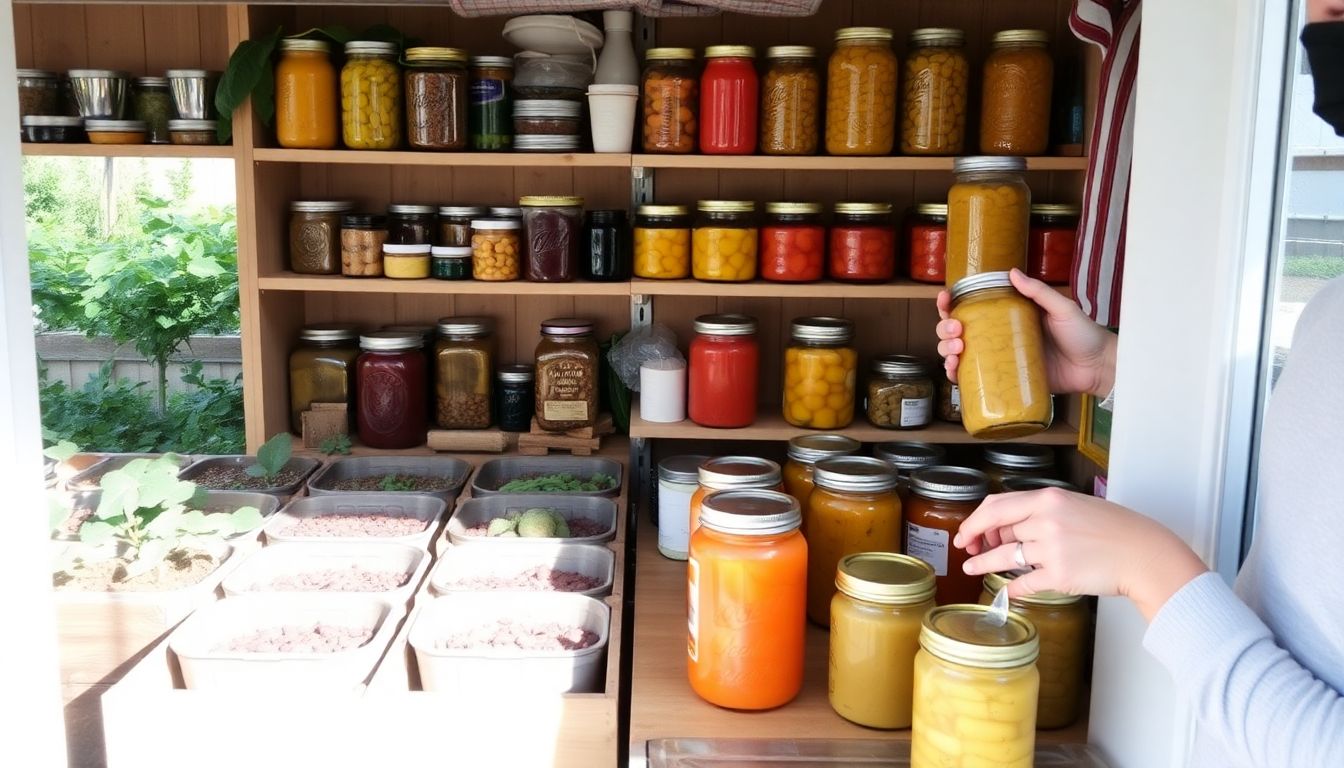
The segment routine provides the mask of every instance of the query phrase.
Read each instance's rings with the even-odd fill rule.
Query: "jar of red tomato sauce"
[[[422,348],[424,341],[421,334],[397,331],[377,331],[360,336],[361,353],[356,362],[357,424],[359,440],[367,447],[381,449],[396,449],[416,447],[424,444],[427,436],[428,371],[426,358]]]
[[[907,252],[906,264],[908,275],[912,280],[923,283],[940,284],[945,283],[945,263],[948,207],[944,202],[915,205],[907,214],[904,227]]]
[[[836,280],[848,282],[873,283],[890,281],[895,276],[895,230],[892,218],[892,205],[885,203],[861,203],[844,202],[835,204],[835,215],[830,234],[830,277]]]
[[[825,229],[821,220],[822,206],[813,203],[770,202],[766,204],[767,221],[760,231],[760,276],[769,281],[797,283],[819,281],[824,273]]]
[[[754,64],[755,51],[752,47],[740,45],[717,45],[706,48],[705,55],[706,63],[701,77],[700,90],[700,124],[699,147],[703,154],[753,154],[756,150],[758,134],[758,97],[759,83]]]
[[[690,345],[688,411],[691,420],[702,426],[725,428],[749,427],[756,417],[759,361],[759,347],[756,339],[757,321],[752,317],[736,314],[711,314],[697,317],[694,323],[695,337]]]
[[[1080,211],[1080,206],[1065,204],[1037,204],[1030,207],[1030,227],[1028,245],[1027,274],[1051,285],[1066,285],[1070,283],[1075,256],[1076,236]]]

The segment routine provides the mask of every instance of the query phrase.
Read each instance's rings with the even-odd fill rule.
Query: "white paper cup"
[[[677,359],[659,359],[643,362],[640,371],[640,415],[645,421],[663,423],[681,422],[686,416],[686,363]]]
[[[638,86],[608,84],[589,86],[588,93],[591,128],[594,151],[601,153],[627,153],[631,151],[635,116],[639,93]]]

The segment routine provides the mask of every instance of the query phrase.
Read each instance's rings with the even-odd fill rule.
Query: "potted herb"
[[[320,461],[310,458],[292,457],[292,436],[288,433],[279,433],[262,445],[255,456],[223,456],[204,459],[187,468],[180,477],[212,490],[251,491],[265,493],[280,497],[292,496],[300,490],[305,479],[317,469]]]

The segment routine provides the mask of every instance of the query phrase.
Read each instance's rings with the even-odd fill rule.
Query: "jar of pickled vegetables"
[[[933,566],[937,579],[937,601],[939,605],[975,602],[981,586],[979,578],[964,573],[963,566],[968,557],[965,551],[952,545],[952,541],[964,521],[970,516],[989,493],[989,480],[985,474],[975,469],[940,465],[914,471],[910,476],[908,502],[906,506],[906,534],[905,553],[923,560]]]
[[[895,274],[895,228],[892,219],[892,206],[887,203],[864,203],[842,202],[835,205],[835,214],[830,233],[830,277],[843,282],[876,283],[891,281]]]
[[[961,154],[963,150],[967,107],[968,63],[963,48],[965,35],[960,29],[924,28],[911,32],[904,71],[904,109],[901,136],[901,152],[908,155],[941,156]]]
[[[473,219],[478,219],[486,217],[486,209],[478,206],[440,206],[437,212],[437,234],[433,244],[438,247],[471,247],[471,223]]]
[[[758,131],[758,78],[754,65],[755,52],[751,46],[731,45],[709,46],[705,52],[706,64],[700,81],[700,120],[699,148],[702,154],[753,154],[756,150]]]
[[[520,201],[523,212],[526,278],[531,281],[549,282],[573,280],[577,269],[579,242],[581,238],[583,198],[571,196],[523,196]]]
[[[820,96],[820,76],[817,68],[815,49],[809,46],[771,46],[766,53],[768,64],[761,94],[761,153],[769,155],[811,155],[815,153],[819,142]]]
[[[692,236],[692,274],[698,280],[728,282],[746,282],[755,278],[757,265],[757,240],[758,232],[755,221],[755,203],[750,201],[716,200],[702,200],[697,203],[699,213]]]
[[[948,380],[944,377],[939,377],[939,384],[938,417],[944,421],[960,424],[962,420],[961,413],[961,395],[959,385]]]
[[[353,209],[353,204],[346,201],[295,201],[290,204],[289,239],[289,264],[292,271],[302,274],[337,274],[341,271],[340,246],[341,217]]]
[[[642,146],[644,152],[687,154],[695,151],[698,128],[699,88],[694,50],[690,48],[650,48],[645,55],[645,67],[642,78]]]
[[[1054,451],[1049,446],[1032,444],[1006,443],[985,446],[982,454],[981,469],[990,477],[992,493],[1003,492],[1005,481],[1010,478],[1035,478],[1048,477],[1053,474],[1055,467]]]
[[[401,78],[397,63],[398,47],[395,43],[371,41],[352,41],[345,44],[346,62],[341,72],[341,89],[343,140],[346,146],[351,149],[385,150],[396,149],[401,145],[402,123],[402,95]]]
[[[1004,768],[1033,768],[1035,752],[1036,705],[1040,680],[1035,664],[1040,646],[1036,628],[1020,616],[1010,613],[1006,624],[1000,628],[980,621],[989,609],[979,605],[945,605],[929,611],[924,617],[914,664],[913,715],[910,750],[912,768],[990,764]]]
[[[688,206],[676,205],[640,205],[637,210],[634,228],[634,261],[633,270],[636,277],[651,279],[683,279],[689,277],[691,272],[691,224]]]
[[[698,316],[694,322],[695,337],[690,344],[688,366],[688,393],[687,412],[692,421],[702,426],[725,428],[739,428],[751,425],[756,419],[759,363],[759,346],[756,338],[757,322],[753,317],[736,314],[712,314]]]
[[[330,58],[330,45],[324,41],[289,37],[280,42],[280,57],[275,67],[275,114],[277,143],[283,148],[306,149],[332,149],[337,146],[340,117],[339,87],[335,68]]]
[[[520,239],[521,221],[514,219],[479,219],[471,221],[473,279],[487,281],[510,281],[518,279],[520,272]]]
[[[945,286],[950,289],[964,277],[985,272],[1008,271],[1014,268],[1025,270],[1030,214],[1030,190],[1025,180],[1026,161],[1019,157],[982,157],[958,157],[954,162],[955,182],[948,192],[948,228],[945,267]]]
[[[302,414],[310,409],[314,402],[346,404],[348,416],[354,416],[355,363],[359,353],[357,342],[358,334],[353,325],[338,324],[305,327],[300,332],[299,345],[291,354],[289,360],[289,381],[291,430],[298,435],[302,436]]]
[[[760,276],[767,280],[777,282],[813,282],[823,278],[826,229],[821,220],[821,205],[812,203],[772,202],[765,205],[767,219],[760,232]]]
[[[941,464],[945,461],[946,451],[942,446],[927,443],[908,441],[895,441],[879,444],[874,447],[874,456],[888,463],[896,470],[898,483],[897,488],[899,494],[905,501],[909,496],[910,476],[916,471]]]
[[[836,593],[831,603],[828,698],[834,710],[845,719],[870,728],[895,729],[911,727],[913,698],[913,670],[924,615],[934,607],[934,573],[922,560],[895,553],[871,552],[848,555],[841,559],[835,575]]]
[[[709,457],[698,455],[679,455],[666,458],[659,462],[657,467],[658,487],[654,521],[658,529],[658,551],[669,559],[685,561],[688,556],[690,531],[689,526],[690,499],[699,488],[698,477],[698,467]]]
[[[872,372],[868,380],[865,404],[868,421],[876,427],[892,429],[918,429],[926,427],[932,422],[932,408],[934,396],[934,383],[923,360],[912,355],[886,355],[873,359]]]
[[[1050,426],[1053,415],[1053,404],[1048,385],[1039,307],[1012,287],[1008,272],[989,272],[965,278],[952,287],[952,317],[962,323],[964,348],[960,358],[958,378],[961,395],[962,422],[968,433],[976,438],[1001,440],[1018,438],[1037,433]]]
[[[406,49],[405,58],[407,67],[404,78],[407,140],[411,148],[432,150],[465,150],[468,143],[468,80],[466,52],[458,48],[417,47]]]
[[[845,456],[817,461],[813,474],[814,489],[804,509],[804,526],[808,547],[808,585],[807,614],[809,619],[822,626],[829,626],[831,601],[835,593],[836,568],[844,556],[861,552],[897,552],[900,548],[903,523],[901,502],[896,492],[897,479],[894,469],[883,460],[862,456]]]
[[[891,48],[892,30],[878,27],[850,27],[839,29],[835,35],[836,47],[829,60],[827,89],[826,150],[831,155],[886,155],[891,153],[895,142],[895,118],[898,65],[896,55]]]
[[[783,479],[785,491],[796,499],[804,509],[814,488],[813,475],[815,465],[818,461],[855,454],[860,450],[862,444],[851,438],[840,435],[808,434],[790,439],[787,450],[788,459],[783,468]]]
[[[1026,273],[1030,276],[1052,285],[1068,285],[1072,279],[1080,206],[1064,204],[1038,204],[1031,207]]]
[[[491,388],[493,374],[494,346],[488,319],[475,317],[447,317],[438,322],[438,339],[435,346],[436,384],[436,413],[435,422],[441,429],[486,429],[491,424]]]
[[[852,346],[853,322],[841,318],[811,317],[798,319],[792,322],[791,344],[786,348],[783,396],[783,415],[786,421],[794,426],[818,429],[835,429],[847,427],[853,419],[856,377],[857,355]]]
[[[980,132],[980,150],[987,155],[1043,155],[1049,146],[1050,110],[1054,79],[1052,57],[1047,49],[1048,35],[1042,30],[1006,30],[994,34],[991,51],[984,64]]]
[[[361,353],[356,364],[357,423],[359,440],[367,447],[379,449],[400,449],[417,447],[425,443],[427,431],[428,369],[426,358],[422,349],[423,339],[419,334],[394,331],[378,331],[360,335]]]
[[[807,545],[798,529],[801,516],[797,502],[786,494],[767,491],[724,491],[705,499],[703,522],[691,535],[687,574],[688,669],[690,688],[709,703],[736,710],[763,710],[782,706],[797,696],[802,687],[804,660]]]
[[[767,490],[784,491],[780,466],[771,460],[752,456],[723,456],[709,459],[702,463],[698,470],[699,487],[691,498],[689,517],[692,534],[698,527],[704,498],[715,491],[738,490]]]
[[[945,264],[947,244],[948,208],[946,203],[917,204],[910,210],[905,219],[906,265],[907,274],[913,280],[924,283],[945,284]]]

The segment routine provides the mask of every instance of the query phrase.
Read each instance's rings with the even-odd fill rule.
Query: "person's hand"
[[[1308,22],[1324,22],[1344,20],[1344,0],[1307,0],[1306,7]]]
[[[966,573],[975,575],[1019,569],[1015,551],[1021,542],[1023,560],[1033,568],[1007,584],[1010,599],[1042,591],[1054,591],[1073,595],[1128,596],[1149,621],[1176,591],[1208,568],[1176,535],[1152,519],[1105,500],[1056,488],[1040,490],[992,495],[962,524],[952,543],[973,556],[963,565]]]
[[[1102,398],[1110,394],[1114,384],[1117,337],[1087,317],[1076,303],[1050,286],[1015,269],[1011,273],[1012,282],[1019,292],[1037,304],[1043,311],[1043,324],[1049,389],[1055,393],[1089,393]],[[941,319],[936,328],[939,339],[938,352],[944,358],[948,379],[956,383],[959,357],[964,350],[961,322],[951,318],[951,299],[949,291],[941,291],[937,298],[937,306]]]

